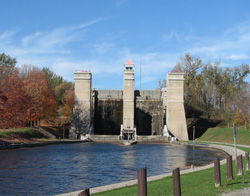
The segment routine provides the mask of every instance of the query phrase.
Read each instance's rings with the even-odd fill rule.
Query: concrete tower
[[[184,72],[182,72],[178,67],[174,67],[176,68],[171,72],[167,74],[167,107],[166,118],[167,128],[174,136],[180,140],[186,140],[190,139],[188,137],[187,126],[184,107]]]
[[[133,139],[134,135],[134,64],[130,61],[128,61],[124,66],[124,81],[123,100],[123,126],[121,135],[124,139],[124,137],[129,140],[132,139]]]
[[[91,101],[91,93],[92,79],[92,75],[90,71],[85,71],[81,70],[83,71],[76,71],[74,72],[75,78],[74,76],[75,84],[75,103],[73,111],[72,123],[70,131],[70,137],[73,138],[77,138],[79,139],[81,134],[87,134],[90,132],[91,124],[91,107]]]

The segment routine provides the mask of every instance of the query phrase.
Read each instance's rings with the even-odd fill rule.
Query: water
[[[167,173],[177,167],[184,168],[194,163],[195,166],[206,164],[213,161],[216,158],[224,158],[227,154],[218,150],[212,150],[204,148],[194,148],[189,146],[165,144],[139,144],[131,146],[121,146],[113,144],[93,143],[79,143],[81,144],[59,145],[41,147],[6,150],[0,150],[0,195],[53,195],[81,190],[88,188],[106,185],[134,179],[137,179],[137,171],[146,166],[148,176],[158,175],[163,173]]]

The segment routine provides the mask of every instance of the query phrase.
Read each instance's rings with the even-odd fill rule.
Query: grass
[[[4,131],[1,131],[0,134],[0,138],[6,139],[7,138],[14,138],[23,139],[21,138],[26,139],[47,139],[47,137],[42,134],[35,129],[33,128],[18,128],[16,129],[12,129]]]
[[[220,128],[216,127],[214,128],[209,128],[201,137],[197,139],[198,143],[200,141],[204,141],[219,142],[232,143],[234,142],[233,137],[233,128]],[[243,129],[241,129],[237,128],[237,144],[246,144],[246,145],[250,144],[250,132]]]
[[[236,167],[233,161],[233,166],[234,180],[227,180],[226,177],[227,173],[226,172],[226,164],[221,165],[221,180],[222,186],[217,188],[215,187],[214,174],[214,168],[207,169],[205,170],[183,175],[181,175],[181,189],[182,195],[219,195],[223,192],[228,192],[233,190],[240,189],[250,186],[250,180],[249,176],[250,172],[244,172],[242,176],[236,176]],[[148,185],[148,195],[162,195],[166,196],[169,195],[173,195],[173,181],[172,177],[168,177],[163,179],[151,182],[148,182],[147,187]],[[138,190],[137,185],[132,186],[113,190],[95,194],[92,195],[99,196],[113,196],[117,195],[122,196],[135,196],[138,194]],[[245,159],[244,160],[245,163]]]

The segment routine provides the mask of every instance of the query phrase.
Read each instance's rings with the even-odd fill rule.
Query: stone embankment
[[[164,143],[169,142],[169,137],[163,136],[137,136],[137,142],[140,143]],[[89,135],[89,139],[94,142],[104,142],[119,143],[120,141],[120,136],[118,135]]]

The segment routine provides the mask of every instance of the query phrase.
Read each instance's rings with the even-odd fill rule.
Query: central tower
[[[121,129],[121,135],[122,139],[133,140],[135,140],[135,135],[134,118],[134,64],[130,61],[128,61],[128,62],[124,64],[124,81],[123,100],[123,125]]]

